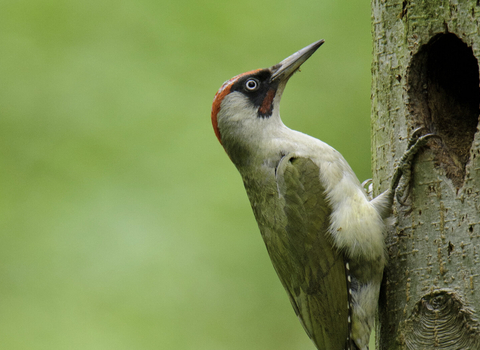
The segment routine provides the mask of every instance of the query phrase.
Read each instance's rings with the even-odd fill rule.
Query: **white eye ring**
[[[252,79],[248,79],[245,84],[246,89],[250,91],[254,91],[258,89],[259,85],[259,84],[258,80],[251,78]]]

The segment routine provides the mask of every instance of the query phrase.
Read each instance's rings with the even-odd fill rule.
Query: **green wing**
[[[283,158],[278,165],[276,175],[280,201],[284,200],[283,215],[283,229],[278,230],[269,247],[269,253],[276,270],[307,333],[320,350],[342,350],[348,347],[349,321],[347,281],[343,256],[332,245],[327,232],[330,223],[329,218],[331,210],[325,195],[325,190],[320,180],[319,167],[309,158],[296,158],[290,155]]]

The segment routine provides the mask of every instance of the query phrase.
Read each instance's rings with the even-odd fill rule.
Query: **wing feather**
[[[307,333],[319,349],[340,350],[347,348],[347,340],[349,335],[348,310],[348,296],[345,263],[342,255],[332,245],[328,235],[330,208],[325,195],[325,190],[320,180],[319,167],[309,158],[297,158],[292,155],[286,155],[278,164],[276,175],[279,198],[284,200],[283,210],[284,220],[280,220],[284,223],[283,231],[277,228],[276,242],[269,252],[278,274]]]

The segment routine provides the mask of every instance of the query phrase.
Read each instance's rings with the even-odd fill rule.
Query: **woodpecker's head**
[[[262,138],[262,136],[267,135],[278,125],[283,125],[279,116],[279,104],[281,96],[288,80],[311,55],[323,44],[325,40],[320,40],[300,50],[272,67],[264,69],[259,69],[241,74],[225,82],[218,91],[215,96],[212,107],[211,117],[214,130],[217,137],[231,158],[234,149],[238,152],[247,152],[246,145],[257,146],[254,141]]]

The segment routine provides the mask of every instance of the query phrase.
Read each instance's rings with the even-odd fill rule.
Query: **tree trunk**
[[[478,59],[480,55],[480,0],[426,0],[408,1],[372,0],[373,63],[372,102],[372,147],[375,194],[387,188],[394,168],[407,146],[407,141],[413,130],[423,126],[427,132],[438,134],[442,140],[432,139],[415,159],[408,195],[403,204],[396,203],[394,208],[395,226],[388,232],[387,243],[389,258],[381,293],[377,331],[377,349],[480,349],[480,260],[480,136],[477,132],[480,100]]]

